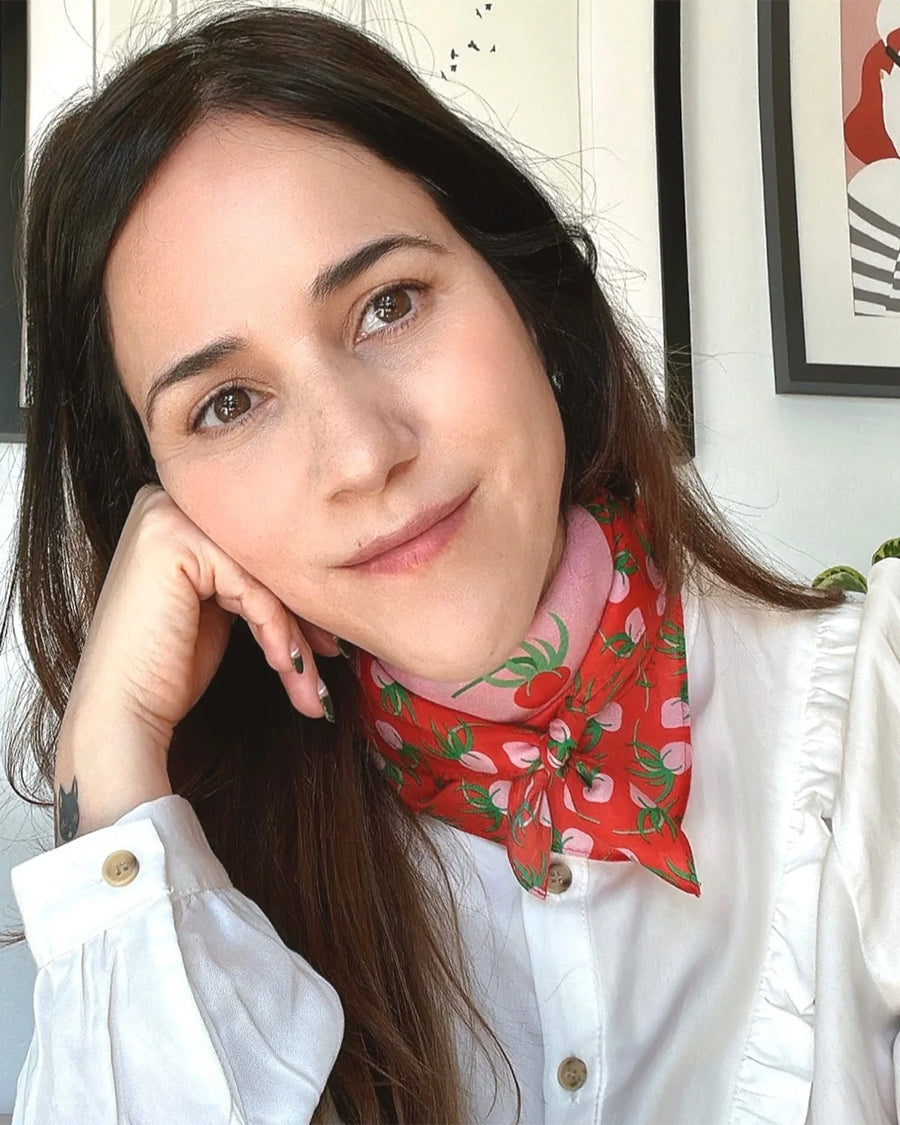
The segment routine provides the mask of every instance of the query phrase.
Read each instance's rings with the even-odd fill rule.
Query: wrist
[[[166,766],[168,743],[164,743],[158,732],[146,729],[123,716],[77,717],[67,712],[60,732],[54,774],[54,818],[57,843],[65,842],[101,827],[108,826],[140,804],[173,793]]]

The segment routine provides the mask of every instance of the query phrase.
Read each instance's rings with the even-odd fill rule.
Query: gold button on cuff
[[[562,1061],[558,1068],[557,1077],[560,1085],[566,1090],[572,1092],[579,1090],[585,1084],[587,1077],[587,1068],[585,1063],[577,1057],[568,1057]]]
[[[559,861],[554,861],[549,865],[547,890],[551,893],[558,894],[562,893],[570,887],[572,882],[572,872],[570,868],[566,863]]]
[[[112,886],[119,887],[130,884],[136,877],[139,871],[140,864],[135,855],[128,850],[120,850],[110,854],[103,863],[102,874],[105,881]]]

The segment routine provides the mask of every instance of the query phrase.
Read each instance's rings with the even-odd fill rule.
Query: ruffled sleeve
[[[270,1125],[311,1120],[342,1041],[343,1018],[336,992],[299,956],[284,945],[259,907],[236,890],[211,850],[189,802],[174,794],[143,804],[114,823],[14,867],[12,881],[37,971],[34,993],[35,1029],[18,1082],[13,1125],[121,1125],[158,1125],[162,1122],[201,1122],[205,1125]]]
[[[866,610],[863,617],[848,721],[846,758],[843,781],[834,816],[835,844],[859,924],[863,951],[872,976],[885,1000],[895,1010],[900,1012],[900,559],[888,558],[878,563],[870,573]]]
[[[807,694],[799,725],[792,799],[781,868],[762,971],[735,1086],[733,1122],[806,1121],[815,1054],[817,908],[823,860],[831,842],[831,823],[841,770],[844,730],[862,608],[857,601],[818,614]]]
[[[900,560],[889,558],[877,563],[870,573],[849,706],[842,778],[834,808],[834,845],[826,861],[820,910],[818,1028],[815,1082],[811,1118],[815,1123],[842,1120],[894,1125],[900,1116],[900,881]]]

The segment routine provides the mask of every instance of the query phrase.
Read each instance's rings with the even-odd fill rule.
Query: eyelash
[[[255,411],[253,407],[229,422],[207,427],[201,426],[201,422],[212,406],[217,398],[227,393],[240,390],[252,394],[245,385],[237,381],[232,381],[215,389],[203,400],[194,413],[189,422],[190,433],[200,432],[208,435],[233,429],[249,420]],[[428,286],[419,281],[402,281],[392,283],[373,294],[366,303],[359,318],[359,325],[380,298],[389,294],[403,292],[421,295],[427,290]],[[390,336],[405,329],[418,318],[420,308],[414,303],[413,309],[402,319],[394,323],[386,323],[384,327],[364,335],[363,341],[386,336]]]

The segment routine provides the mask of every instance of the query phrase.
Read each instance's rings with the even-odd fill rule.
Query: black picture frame
[[[25,411],[20,405],[22,330],[15,266],[16,234],[23,189],[26,130],[27,54],[27,0],[0,0],[0,442],[23,441],[25,425]]]
[[[900,367],[813,363],[807,360],[800,261],[791,95],[790,0],[758,0],[758,48],[759,110],[768,270],[776,393],[882,397],[900,397]]]
[[[691,330],[685,195],[681,64],[681,0],[654,0],[653,19],[654,85],[657,165],[657,182],[664,341],[666,365],[665,382],[665,407],[667,416],[679,434],[690,457],[696,454]]]

